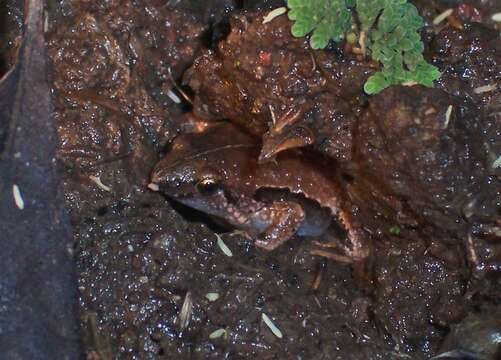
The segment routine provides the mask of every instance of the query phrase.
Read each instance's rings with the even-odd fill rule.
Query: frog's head
[[[170,151],[166,155],[155,167],[152,173],[150,187],[183,204],[208,214],[233,222],[232,216],[235,212],[232,207],[232,203],[235,199],[234,195],[239,193],[239,181],[243,178],[242,173],[250,167],[249,163],[257,154],[258,148],[254,140],[230,124],[222,124],[212,127],[201,133],[180,135],[172,142]]]
[[[223,172],[210,164],[205,157],[195,158],[189,158],[176,161],[173,157],[168,155],[157,164],[153,171],[151,180],[153,185],[157,187],[157,190],[171,198],[183,204],[203,212],[213,215],[220,216],[223,209],[227,204]]]

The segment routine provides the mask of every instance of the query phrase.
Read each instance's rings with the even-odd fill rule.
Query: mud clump
[[[197,359],[246,358],[289,359],[337,358],[373,359],[403,356],[421,360],[455,347],[452,337],[460,326],[485,331],[481,326],[469,326],[464,322],[499,308],[499,223],[501,204],[500,172],[491,166],[500,154],[499,88],[481,88],[499,79],[500,51],[485,24],[465,24],[464,29],[433,31],[427,28],[427,57],[445,72],[435,90],[421,87],[394,87],[368,98],[361,89],[375,67],[334,45],[325,51],[312,52],[304,39],[293,39],[285,16],[263,26],[260,19],[281,2],[211,1],[204,6],[187,1],[108,1],[99,3],[64,1],[49,22],[48,42],[52,68],[53,99],[60,140],[58,155],[64,171],[64,190],[74,228],[82,325],[87,356],[131,358]],[[219,224],[148,190],[151,171],[177,134],[195,129],[189,121],[194,117],[204,122],[231,121],[272,147],[290,141],[324,157],[343,172],[343,189],[351,203],[350,213],[371,235],[371,255],[365,266],[364,281],[357,281],[350,267],[311,255],[308,239],[295,238],[271,253],[257,249],[251,240],[238,233],[223,233],[218,241]],[[281,131],[273,133],[273,118],[284,121]],[[434,13],[432,2],[425,3],[423,12]],[[471,50],[461,57],[457,53],[458,45]],[[267,315],[275,329],[262,319]]]

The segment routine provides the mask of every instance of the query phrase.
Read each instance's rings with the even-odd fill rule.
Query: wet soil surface
[[[423,33],[427,49],[426,57],[445,73],[436,88],[395,87],[369,98],[360,90],[374,67],[339,45],[312,54],[305,40],[290,37],[288,20],[281,16],[265,26],[259,21],[271,9],[284,5],[281,1],[190,1],[118,0],[97,2],[62,0],[51,5],[48,38],[56,119],[60,141],[59,157],[64,177],[64,189],[74,229],[82,330],[88,359],[199,359],[351,359],[428,358],[447,351],[455,359],[468,353],[478,359],[496,359],[501,353],[494,337],[501,332],[499,319],[501,255],[500,245],[501,173],[491,165],[501,153],[501,52],[499,26],[490,16],[500,10],[497,2],[415,2],[429,23]],[[313,134],[310,150],[324,156],[345,172],[344,191],[349,195],[352,214],[371,235],[370,254],[361,271],[311,254],[309,240],[296,238],[272,252],[260,251],[245,234],[224,232],[208,218],[176,204],[147,189],[151,171],[176,135],[194,129],[193,118],[231,121],[266,140],[272,108],[279,116],[287,113],[293,104],[302,108],[301,126]],[[455,20],[432,27],[431,20],[448,7],[456,9]],[[284,136],[295,133],[296,125],[285,128]],[[269,327],[266,316],[279,330]]]

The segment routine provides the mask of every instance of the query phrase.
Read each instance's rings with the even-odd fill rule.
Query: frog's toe
[[[255,242],[256,246],[264,249],[270,251],[275,249],[295,235],[305,218],[305,212],[299,204],[292,202],[276,202],[270,207],[272,219],[272,224],[265,232],[262,238],[257,239]]]
[[[326,250],[319,248],[310,250],[310,254],[317,256],[323,257],[338,262],[347,264],[351,264],[363,261],[367,258],[368,254],[364,251],[355,251],[347,249],[341,249],[341,253],[331,250]],[[328,246],[331,248],[336,246]]]

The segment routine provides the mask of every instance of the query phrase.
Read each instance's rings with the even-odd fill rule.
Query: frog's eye
[[[219,188],[219,184],[216,180],[211,178],[207,178],[202,180],[197,183],[197,188],[200,193],[204,195],[211,195],[215,193]]]

